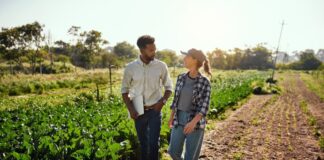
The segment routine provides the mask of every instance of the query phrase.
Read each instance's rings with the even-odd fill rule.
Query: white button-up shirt
[[[125,93],[129,93],[129,97],[132,98],[141,95],[143,96],[143,101],[144,106],[150,106],[158,102],[162,97],[162,85],[165,88],[163,89],[172,91],[172,82],[170,78],[167,65],[163,62],[156,59],[153,60],[148,64],[143,63],[139,56],[138,59],[134,61],[129,63],[125,68],[124,73],[121,90],[122,94]]]

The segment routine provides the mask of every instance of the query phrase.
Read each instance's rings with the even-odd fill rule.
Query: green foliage
[[[14,86],[12,86],[9,88],[8,95],[11,96],[16,96],[21,95],[21,91],[18,87]]]
[[[40,83],[35,83],[34,86],[36,95],[37,94],[42,94],[44,90],[44,88],[42,84]]]
[[[43,91],[61,88],[72,88],[76,87],[79,82],[76,80],[68,80],[64,79],[66,80],[48,81],[22,81],[10,83],[9,85],[0,85],[0,95],[2,96],[6,95],[13,96],[17,96],[17,95],[33,93],[38,94],[42,94],[45,92]],[[84,85],[79,88],[84,88],[88,85],[86,84],[82,84]],[[107,81],[100,81],[101,85],[103,83],[107,83]],[[92,84],[92,81],[88,82]]]
[[[60,89],[61,88],[72,88],[77,85],[75,84],[78,83],[72,80],[59,80],[56,82]]]
[[[80,27],[74,26],[73,26],[69,29],[68,33],[77,38],[77,42],[74,44],[66,44],[66,43],[62,41],[58,41],[57,44],[60,44],[61,50],[71,51],[73,53],[67,53],[65,54],[70,54],[70,56],[74,65],[82,67],[88,69],[93,68],[95,65],[95,58],[102,50],[102,46],[108,44],[108,41],[103,39],[102,36],[101,32],[94,30],[80,32]]]
[[[170,67],[176,66],[178,61],[178,58],[175,52],[171,50],[163,50],[161,51],[157,51],[156,56],[156,58],[164,62]]]
[[[8,88],[5,86],[1,84],[0,85],[0,96],[3,96],[9,94],[7,93],[8,91],[7,92]]]
[[[207,53],[208,58],[213,68],[222,69],[258,69],[262,70],[266,69],[273,68],[273,67],[271,59],[271,51],[269,50],[265,47],[260,44],[256,46],[256,47],[243,50],[236,48],[230,53],[226,51],[219,49],[218,48],[213,51],[209,53]]]
[[[127,42],[125,41],[123,42],[117,43],[115,47],[114,45],[113,52],[113,53],[117,55],[119,57],[125,61],[127,61],[131,60],[135,58],[139,55],[139,51],[135,49],[135,47]]]
[[[139,146],[133,121],[127,118],[127,111],[120,97],[112,95],[98,102],[94,92],[83,92],[76,96],[64,96],[67,98],[60,103],[52,103],[41,98],[32,98],[22,102],[20,101],[14,104],[14,108],[4,110],[0,112],[0,152],[1,152],[0,159],[16,159],[14,158],[38,159],[137,159]],[[212,80],[212,89],[211,110],[208,115],[210,119],[218,115],[219,111],[224,110],[251,93],[251,83],[256,80],[263,79],[265,72],[254,72],[256,71],[242,72],[239,71],[228,74],[221,73],[214,76]],[[38,87],[44,89],[76,86],[80,85],[81,81],[61,80],[55,81],[39,81],[28,83],[33,93]],[[170,130],[167,123],[170,113],[169,105],[173,100],[169,100],[163,110],[163,117],[160,138],[161,152],[165,152],[170,136]],[[88,75],[89,77],[82,77],[82,83],[85,85],[92,83],[102,84],[104,80],[102,76],[98,75]],[[16,83],[12,85],[19,89],[20,83]],[[215,109],[219,110],[215,114],[211,111]],[[2,106],[7,104],[0,101]],[[58,97],[55,99],[62,99],[62,97]]]
[[[30,54],[32,49],[32,46],[36,46],[36,50],[37,52],[39,47],[40,49],[40,43],[44,38],[42,35],[43,26],[37,22],[33,22],[33,23],[28,24],[11,28],[2,28],[2,30],[0,33],[0,49],[2,54],[5,59],[11,62],[15,62],[17,66],[22,67],[22,59],[20,59],[24,56],[30,57],[31,63],[36,63],[36,61],[35,54]],[[26,56],[28,55],[34,55],[32,56]]]
[[[35,89],[34,85],[30,83],[25,83],[27,84],[22,84],[21,89],[22,93],[33,93]]]
[[[298,70],[313,70],[320,69],[323,64],[321,61],[316,58],[313,51],[309,51],[305,50],[307,51],[302,52],[300,56],[300,60],[296,62],[294,62],[286,66],[281,66],[282,68],[286,68]]]
[[[209,117],[212,118],[217,117],[229,107],[236,105],[238,101],[245,98],[252,93],[253,89],[252,83],[256,81],[264,81],[266,77],[266,73],[265,72],[261,72],[258,74],[252,72],[250,73],[244,72],[244,74],[238,74],[235,76],[222,77],[221,75],[218,76],[213,78],[212,83],[212,90]]]
[[[0,159],[37,159],[41,158],[50,159],[100,159],[104,158],[109,159],[118,159],[122,158],[131,159],[135,156],[132,150],[137,147],[138,143],[133,143],[129,140],[136,140],[135,130],[132,121],[127,119],[126,108],[122,103],[121,99],[112,97],[100,103],[94,102],[90,95],[82,94],[76,97],[76,102],[72,103],[68,101],[61,105],[53,107],[41,105],[36,101],[31,102],[33,107],[26,109],[20,109],[9,111],[4,111],[0,112],[0,153],[1,151]],[[86,101],[86,103],[81,103],[81,101]]]
[[[115,68],[116,66],[119,67],[121,66],[121,61],[119,60],[117,55],[112,53],[107,52],[103,52],[101,55],[100,60],[97,65],[101,67],[107,68],[110,66],[108,65],[113,65]]]
[[[319,139],[319,144],[322,151],[324,151],[324,136],[321,136]]]

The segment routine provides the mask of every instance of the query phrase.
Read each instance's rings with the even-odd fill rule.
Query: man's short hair
[[[154,37],[153,37],[149,35],[142,35],[144,36],[139,37],[137,41],[137,45],[140,49],[144,49],[145,48],[147,44],[153,44],[155,41]]]

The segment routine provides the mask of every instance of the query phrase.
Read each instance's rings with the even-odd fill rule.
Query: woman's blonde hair
[[[199,61],[197,61],[197,68],[199,71],[199,68],[203,66],[204,72],[208,74],[209,76],[213,75],[211,73],[211,69],[210,64],[208,59],[206,58],[203,62]]]
[[[204,66],[204,69],[205,73],[206,73],[211,76],[212,75],[211,72],[211,68],[208,60],[204,53],[200,50],[198,50],[194,48],[191,49],[186,52],[181,51],[182,54],[190,56],[197,60],[197,70],[201,69],[200,68],[200,67]]]

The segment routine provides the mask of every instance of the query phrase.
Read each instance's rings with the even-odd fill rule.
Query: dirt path
[[[324,134],[324,105],[316,95],[308,90],[298,75],[291,74],[284,77],[279,85],[284,89],[280,95],[268,95],[254,96],[244,105],[232,114],[229,118],[222,122],[216,124],[215,130],[208,132],[205,136],[204,142],[200,159],[290,159],[302,159],[300,160],[312,159],[316,160],[320,159],[324,159],[324,151],[320,150],[318,138],[315,135],[315,126],[311,126],[309,122],[310,115],[313,115],[316,119],[317,130]]]

